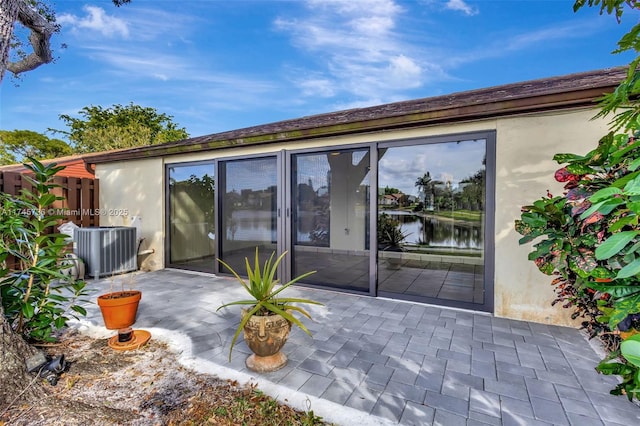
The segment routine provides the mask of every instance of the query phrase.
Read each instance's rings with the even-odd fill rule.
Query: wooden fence
[[[70,221],[81,227],[95,227],[99,226],[99,180],[95,179],[55,176],[54,183],[60,186],[53,191],[55,195],[65,198],[54,203],[51,213],[63,216],[66,221]],[[0,172],[0,191],[12,195],[18,195],[22,188],[32,191],[33,187],[28,180],[22,178],[22,174],[17,172]]]

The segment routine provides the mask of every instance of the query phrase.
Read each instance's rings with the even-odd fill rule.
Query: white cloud
[[[127,23],[123,20],[106,14],[105,10],[99,7],[93,6],[84,6],[83,9],[87,14],[83,17],[79,17],[71,14],[62,14],[58,16],[57,23],[70,26],[75,30],[82,29],[97,32],[107,37],[114,37],[118,35],[128,39],[129,33],[129,29]]]
[[[469,5],[463,0],[448,0],[446,4],[446,8],[451,10],[464,12],[463,13],[468,16],[472,16],[478,14],[478,10],[475,8]]]
[[[309,0],[306,4],[310,14],[300,18],[279,18],[274,22],[277,29],[290,33],[294,45],[304,49],[309,55],[313,55],[321,68],[306,78],[292,77],[305,96],[317,95],[327,97],[345,94],[358,97],[349,104],[367,105],[396,99],[402,91],[419,87],[424,83],[424,66],[416,52],[419,48],[403,41],[403,37],[397,26],[405,10],[392,0],[365,0],[355,1],[333,0],[329,1]]]

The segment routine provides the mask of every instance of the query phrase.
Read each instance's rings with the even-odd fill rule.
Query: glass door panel
[[[168,229],[169,240],[168,247],[168,264],[175,267],[205,271],[215,271],[215,167],[213,163],[203,164],[177,165],[168,167],[169,220]]]
[[[379,149],[378,172],[379,183],[377,224],[378,254],[378,294],[400,297],[428,302],[476,309],[484,304],[485,180],[486,139],[383,148]]]
[[[291,155],[292,209],[291,231],[292,247],[292,277],[316,269],[316,273],[305,279],[305,283],[364,292],[369,292],[369,175],[370,161],[369,150],[365,148],[298,154]]]
[[[258,246],[261,263],[277,250],[278,220],[277,216],[278,206],[278,165],[277,156],[220,162],[220,226],[218,235],[220,239],[220,258],[242,275],[246,275],[245,257],[248,257],[252,265],[255,257],[255,250]],[[230,272],[225,268],[221,268],[221,272]]]

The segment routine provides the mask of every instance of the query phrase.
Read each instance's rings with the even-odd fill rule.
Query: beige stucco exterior
[[[472,122],[326,138],[304,141],[271,144],[252,147],[242,146],[195,154],[184,154],[158,158],[111,163],[96,164],[96,175],[100,180],[100,205],[104,213],[100,220],[102,225],[129,225],[132,216],[142,216],[143,249],[153,249],[154,253],[147,256],[140,266],[149,270],[162,268],[164,264],[165,194],[164,170],[166,164],[275,152],[305,148],[350,145],[362,143],[495,130],[496,135],[495,208],[495,247],[494,312],[497,316],[563,325],[570,325],[569,313],[557,306],[551,306],[554,294],[550,285],[551,278],[542,274],[527,257],[531,247],[518,245],[519,235],[513,229],[514,221],[520,216],[520,208],[550,191],[560,194],[562,186],[553,180],[553,173],[559,166],[552,160],[553,154],[560,152],[585,153],[594,148],[599,140],[609,130],[605,120],[592,121],[595,110],[579,110],[539,113]],[[126,212],[126,215],[110,215],[109,212]]]

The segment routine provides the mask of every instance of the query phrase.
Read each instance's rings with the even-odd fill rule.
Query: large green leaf
[[[574,164],[570,164],[566,167],[567,171],[573,174],[578,175],[582,175],[594,173],[597,171],[585,164],[575,163]]]
[[[621,218],[610,224],[609,229],[610,232],[616,232],[628,225],[634,226],[638,224],[638,216],[634,215],[626,216]],[[640,209],[640,202],[638,206]]]
[[[612,183],[611,186],[619,188],[623,188],[630,181],[639,175],[640,175],[640,171],[636,171],[636,172],[624,175]]]
[[[611,257],[617,254],[631,241],[640,233],[640,231],[623,231],[613,235],[604,241],[601,245],[596,248],[596,259],[601,260],[609,259]]]
[[[604,188],[598,191],[588,198],[593,203],[610,198],[615,195],[622,194],[622,190],[618,188],[614,187],[607,187],[609,188]]]
[[[545,217],[537,213],[524,213],[520,216],[522,217],[522,222],[533,227],[542,227],[546,225],[547,221]]]
[[[638,367],[640,367],[640,334],[636,334],[628,338],[623,341],[620,346],[620,350],[623,357],[629,362]]]
[[[628,195],[640,195],[640,176],[637,176],[631,180],[626,184],[624,188],[624,192]]]
[[[586,157],[570,153],[559,153],[554,155],[553,160],[559,163],[560,164],[566,163],[571,161],[584,160],[585,158]]]
[[[616,277],[618,279],[628,278],[629,277],[634,276],[640,273],[640,258],[636,258],[636,259],[622,268],[618,273]]]

